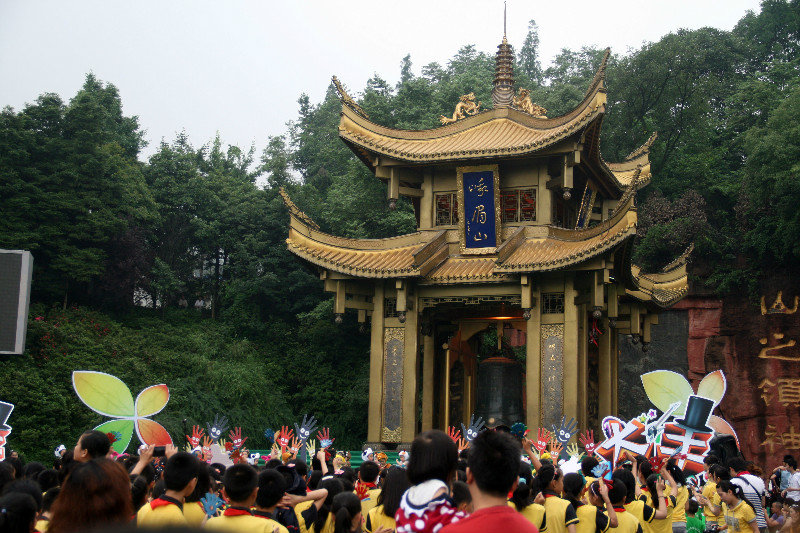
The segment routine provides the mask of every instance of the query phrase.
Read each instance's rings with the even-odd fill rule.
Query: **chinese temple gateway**
[[[650,181],[649,150],[655,136],[621,162],[607,163],[600,154],[599,138],[606,105],[605,71],[608,50],[580,105],[561,117],[548,118],[523,89],[514,91],[513,53],[505,38],[498,49],[491,110],[481,110],[473,95],[463,95],[452,117],[441,117],[442,127],[417,131],[391,129],[374,123],[334,78],[342,103],[339,136],[386,187],[390,206],[402,195],[413,202],[419,231],[387,239],[349,239],[326,234],[281,191],[290,213],[288,248],[318,271],[327,291],[333,293],[337,321],[350,308],[371,328],[368,441],[374,444],[409,443],[418,431],[469,423],[471,413],[484,417],[489,426],[522,422],[533,428],[558,424],[563,416],[576,418],[579,428],[598,428],[603,416],[617,414],[617,334],[629,334],[646,346],[660,309],[679,301],[687,292],[685,256],[658,273],[644,274],[630,260],[637,224],[635,192]]]

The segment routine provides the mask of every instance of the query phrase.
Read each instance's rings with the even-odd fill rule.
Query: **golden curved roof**
[[[443,126],[426,130],[404,130],[385,127],[373,122],[344,101],[339,129],[340,137],[358,154],[363,157],[365,151],[383,155],[402,161],[414,163],[422,163],[471,160],[499,156],[515,156],[531,154],[550,146],[581,130],[605,113],[606,95],[603,80],[607,55],[603,61],[583,101],[572,111],[560,117],[550,118],[535,117],[511,107],[502,107],[482,112]]]
[[[661,307],[669,307],[687,295],[689,290],[688,281],[687,262],[694,247],[693,243],[679,256],[672,262],[663,268],[661,272],[655,273],[642,273],[640,267],[631,264],[631,278],[636,288],[635,290],[627,289],[627,294],[643,301],[650,301]]]
[[[637,169],[641,169],[641,173],[636,188],[640,189],[649,183],[651,178],[651,173],[649,157],[649,153],[652,146],[656,139],[657,134],[653,133],[645,143],[632,152],[621,162],[604,162],[608,168],[622,185],[626,187],[630,186]]]
[[[286,241],[289,249],[298,256],[321,268],[355,277],[368,278],[393,278],[414,277],[441,283],[454,283],[508,280],[510,275],[527,272],[556,270],[588,260],[610,250],[636,235],[636,212],[633,208],[633,201],[630,197],[613,218],[589,229],[573,230],[544,226],[522,226],[506,239],[496,254],[477,257],[461,256],[458,251],[458,232],[454,230],[438,231],[423,231],[388,239],[350,239],[329,235],[310,225],[308,217],[291,204],[290,211],[291,218],[289,235]],[[288,196],[284,194],[284,200],[290,202]]]

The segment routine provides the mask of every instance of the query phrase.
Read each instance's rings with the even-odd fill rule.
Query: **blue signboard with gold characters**
[[[461,246],[462,253],[470,254],[494,253],[500,236],[499,208],[499,178],[497,165],[473,167],[462,167],[458,169],[457,180],[459,203]]]

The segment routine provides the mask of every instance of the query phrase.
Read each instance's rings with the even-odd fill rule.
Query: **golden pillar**
[[[375,282],[371,328],[369,396],[368,411],[368,442],[379,442],[382,424],[382,416],[381,405],[383,389],[384,327],[384,282],[380,280]]]
[[[433,330],[431,334],[423,336],[422,386],[423,393],[422,404],[422,431],[433,429],[434,391],[435,348]]]
[[[418,343],[418,325],[417,298],[415,294],[407,296],[407,306],[409,310],[406,314],[404,341],[402,391],[402,423],[401,442],[411,442],[416,434],[417,390],[417,365]]]
[[[564,288],[564,331],[563,400],[563,409],[562,414],[568,420],[572,418],[579,419],[579,399],[580,381],[578,339],[578,308],[575,303],[576,293],[574,289],[574,279],[576,275],[572,272],[568,272],[565,277]]]
[[[600,336],[598,349],[599,399],[599,421],[608,416],[615,415],[616,411],[613,406],[613,399],[614,393],[613,382],[614,370],[612,362],[613,355],[612,348],[612,338],[616,336],[616,331],[610,328],[608,318],[604,318],[601,322],[604,334]]]
[[[541,341],[541,296],[539,286],[533,286],[533,281],[529,280],[528,292],[529,296],[528,305],[530,312],[530,317],[526,324],[526,383],[527,415],[527,427],[534,429],[540,427],[541,421],[541,353],[540,349]],[[526,286],[523,284],[523,307],[525,307],[525,294]]]

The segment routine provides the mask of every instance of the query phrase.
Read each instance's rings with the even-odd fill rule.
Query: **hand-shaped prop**
[[[580,460],[582,454],[580,452],[577,444],[575,443],[571,443],[573,444],[568,445],[566,449],[567,453],[570,457],[574,457]]]
[[[222,508],[225,504],[224,500],[215,493],[207,493],[204,497],[199,500],[207,517],[210,518],[214,516],[218,510]]]
[[[320,447],[323,449],[326,449],[332,445],[336,438],[330,438],[330,432],[329,428],[324,427],[322,430],[317,433],[317,437],[320,443]]]
[[[247,437],[242,438],[242,432],[241,427],[236,427],[235,430],[231,430],[229,433],[229,436],[235,450],[236,449],[241,448],[244,444],[247,439]]]
[[[566,422],[565,416],[562,416],[562,420],[559,427],[553,426],[554,436],[562,445],[566,445],[577,428],[577,423],[574,418],[571,418],[569,422]]]
[[[447,434],[456,444],[461,436],[461,431],[456,429],[454,426],[449,426],[447,430]]]
[[[293,430],[289,429],[288,426],[282,426],[280,431],[276,436],[276,440],[279,445],[283,448],[288,446],[294,434]]]
[[[296,455],[300,449],[302,445],[302,441],[296,437],[295,436],[292,440],[290,448],[289,446],[289,451],[294,455]]]
[[[205,436],[205,431],[198,425],[194,425],[192,428],[192,436],[186,435],[187,440],[191,448],[193,449],[200,445],[201,439]]]
[[[317,422],[314,416],[307,418],[307,415],[304,415],[302,423],[298,426],[295,422],[294,426],[298,437],[302,443],[305,443],[311,434],[316,430],[317,426]]]
[[[610,465],[609,461],[601,460],[599,464],[592,469],[592,473],[595,477],[600,478],[604,478],[607,474],[611,472]]]
[[[654,457],[648,458],[648,461],[651,466],[654,473],[659,474],[665,462],[665,458],[662,456],[656,456]]]
[[[212,454],[211,447],[213,443],[212,439],[207,436],[203,437],[202,446],[203,460],[208,461],[211,459]]]
[[[315,455],[316,449],[316,441],[312,439],[306,442],[306,448],[308,455],[308,457],[312,457],[312,459]]]
[[[460,438],[457,443],[458,451],[459,453],[468,448],[470,444],[471,443],[463,438]]]
[[[543,428],[539,428],[538,431],[537,439],[534,444],[534,447],[540,454],[545,452],[546,449],[551,436],[547,430]]]
[[[528,430],[526,425],[521,422],[517,422],[511,426],[511,434],[515,437],[519,439],[523,439],[527,436]]]
[[[470,442],[485,428],[485,424],[481,416],[476,419],[474,413],[470,418],[470,424],[468,428],[461,424],[462,432],[465,439]]]
[[[592,456],[597,446],[594,441],[593,430],[586,430],[586,432],[579,436],[579,441],[586,451],[587,455]]]
[[[554,462],[555,462],[563,449],[563,445],[555,439],[550,442],[550,449],[549,447],[550,454],[553,458]]]
[[[215,415],[213,423],[207,423],[207,428],[210,436],[213,441],[218,441],[222,435],[228,428],[228,421],[226,417],[219,415]]]
[[[355,485],[355,491],[361,501],[363,501],[369,498],[369,490],[367,486],[359,481],[357,481]]]

